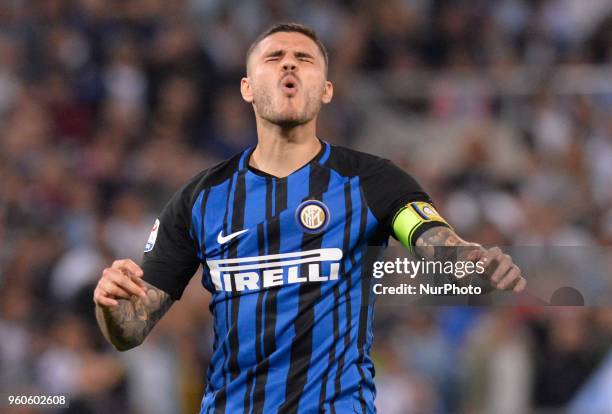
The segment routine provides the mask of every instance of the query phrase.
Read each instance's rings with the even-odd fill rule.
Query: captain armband
[[[412,252],[418,238],[421,234],[432,227],[440,226],[451,227],[431,204],[426,202],[418,201],[408,203],[396,213],[392,221],[392,228],[397,239],[407,248]]]

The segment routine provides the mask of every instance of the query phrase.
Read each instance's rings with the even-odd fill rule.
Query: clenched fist
[[[142,270],[136,263],[129,259],[115,260],[111,267],[104,270],[94,291],[93,299],[96,305],[103,307],[113,307],[118,305],[117,299],[128,299],[132,296],[146,297],[147,288],[142,278],[144,274]]]

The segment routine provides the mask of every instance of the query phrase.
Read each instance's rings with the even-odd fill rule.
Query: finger
[[[142,288],[135,283],[132,278],[126,275],[120,271],[112,268],[106,268],[103,273],[104,280],[108,280],[124,289],[127,293],[143,297],[146,296],[145,289]]]
[[[485,256],[485,252],[484,249],[480,248],[471,248],[467,253],[465,257],[465,260],[469,262],[476,262],[481,259]]]
[[[497,289],[503,290],[515,285],[519,281],[521,277],[520,269],[515,265],[506,273],[506,274],[501,281],[497,285]]]
[[[133,279],[128,276],[121,274],[117,274],[116,272],[111,274],[110,279],[113,283],[120,287],[128,293],[131,294],[142,297],[146,296],[145,290],[133,281]]]
[[[113,262],[112,268],[118,270],[125,272],[132,276],[138,277],[142,277],[144,274],[141,268],[135,262],[130,259],[120,259],[122,260],[117,260]]]
[[[111,268],[107,268],[103,271],[101,280],[114,280],[120,278],[126,277],[124,273],[120,270],[117,268],[109,267]]]
[[[498,248],[493,248],[484,250],[480,259],[482,261],[487,272],[490,275],[494,268],[491,268],[497,264],[495,259],[503,252]]]
[[[148,289],[148,287],[146,283],[142,278],[138,277],[131,277],[131,280],[139,286],[146,292]]]
[[[113,307],[118,306],[119,302],[117,300],[110,298],[105,297],[101,297],[97,302],[97,304],[98,304],[105,307]]]
[[[113,298],[117,298],[130,299],[130,293],[121,287],[117,285],[111,281],[105,281],[100,284],[99,288],[103,296]]]
[[[94,293],[94,302],[98,305],[105,307],[110,307],[117,306],[119,302],[114,299],[107,297],[104,295],[102,293],[98,288]]]
[[[527,282],[525,278],[521,277],[519,281],[516,284],[513,289],[513,291],[517,293],[521,292],[526,288]]]
[[[509,255],[500,254],[493,260],[498,263],[494,271],[490,274],[490,278],[491,282],[495,284],[499,283],[511,268],[514,265]]]
[[[98,283],[98,287],[101,288],[105,295],[106,296],[115,296],[123,298],[129,299],[130,295],[131,294],[141,295],[137,292],[131,292],[130,290],[123,287],[123,280],[130,278],[119,271],[111,268],[108,268],[103,271],[103,276]]]

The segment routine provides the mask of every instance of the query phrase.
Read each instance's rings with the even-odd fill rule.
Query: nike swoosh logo
[[[223,236],[223,231],[220,231],[217,238],[217,242],[220,244],[224,244],[228,242],[238,236],[248,231],[248,229],[245,229],[240,231],[232,233],[226,236]]]

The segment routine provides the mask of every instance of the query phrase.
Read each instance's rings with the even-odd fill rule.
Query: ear
[[[253,101],[253,96],[250,83],[248,77],[243,77],[241,80],[240,89],[243,100],[247,102],[248,103],[252,103]]]
[[[332,82],[328,81],[325,81],[324,92],[323,91],[322,101],[325,105],[326,104],[330,103],[333,97],[333,86]]]

